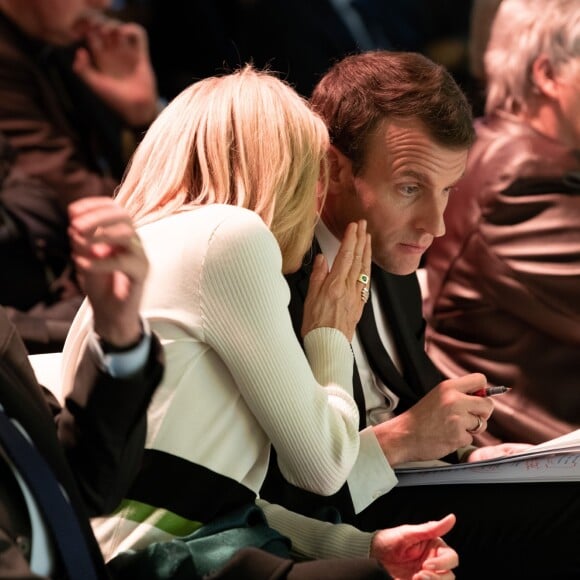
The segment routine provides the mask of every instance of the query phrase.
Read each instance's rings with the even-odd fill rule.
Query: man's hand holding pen
[[[392,467],[412,461],[427,461],[441,458],[473,443],[473,436],[486,430],[488,421],[494,410],[493,397],[510,391],[509,387],[488,385],[485,375],[478,373],[472,373],[459,378],[445,380],[441,382],[409,409],[403,413],[373,427],[377,439],[387,459]],[[462,455],[462,461],[478,461],[515,453],[527,449],[529,445],[505,443],[500,445],[481,447]]]
[[[465,461],[470,462],[488,460],[503,456],[510,455],[529,449],[533,445],[516,443],[503,443],[501,444],[481,447],[476,449],[466,456]],[[470,394],[479,397],[491,397],[507,393],[512,390],[510,387],[502,386],[486,386]]]
[[[473,440],[474,431],[469,431],[477,428],[479,433],[486,429],[488,419],[494,410],[493,403],[489,397],[473,396],[473,393],[486,388],[487,384],[486,377],[480,373],[473,373],[459,378],[443,380],[408,410],[372,428],[391,466],[396,466],[406,462],[439,459],[471,444]]]

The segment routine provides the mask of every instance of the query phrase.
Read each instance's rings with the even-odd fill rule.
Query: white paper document
[[[523,452],[488,460],[467,463],[449,464],[442,462],[424,462],[418,462],[396,468],[395,472],[399,481],[398,486],[432,485],[439,484],[464,484],[555,481],[580,481],[580,429],[568,434],[534,446]]]

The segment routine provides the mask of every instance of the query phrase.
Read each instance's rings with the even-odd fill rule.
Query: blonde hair
[[[486,113],[502,110],[512,113],[517,113],[524,109],[527,101],[534,88],[531,72],[534,61],[542,54],[546,55],[556,70],[571,59],[580,56],[580,0],[503,0],[499,6],[490,32],[490,36],[484,58],[487,88]]]
[[[150,127],[134,154],[116,197],[119,203],[126,207],[138,226],[161,218],[187,207],[217,203],[235,205],[255,211],[271,229],[281,248],[285,264],[301,259],[311,243],[316,215],[317,192],[326,192],[326,153],[328,146],[328,133],[324,123],[291,87],[268,72],[255,70],[251,65],[224,76],[207,78],[191,85],[172,100]]]

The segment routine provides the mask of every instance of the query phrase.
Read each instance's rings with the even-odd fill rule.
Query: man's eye
[[[410,196],[416,195],[419,191],[420,189],[418,185],[414,184],[404,184],[399,187],[399,190],[403,195]]]

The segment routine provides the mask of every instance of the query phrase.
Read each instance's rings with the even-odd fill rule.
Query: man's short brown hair
[[[355,173],[361,169],[365,158],[365,149],[370,133],[385,119],[416,119],[422,122],[432,138],[440,145],[451,148],[468,149],[475,139],[472,111],[465,95],[447,70],[419,53],[383,51],[371,51],[348,56],[332,66],[315,87],[310,100],[312,107],[325,121],[329,130],[331,143],[351,160]]]

